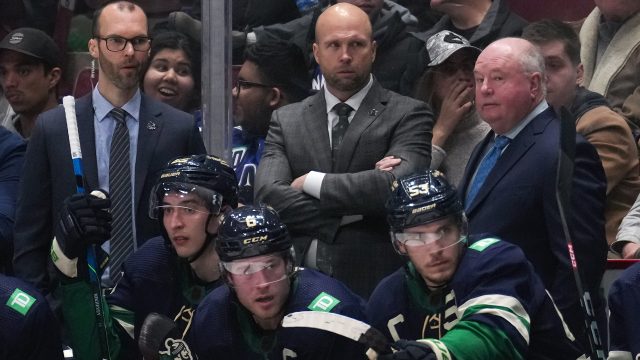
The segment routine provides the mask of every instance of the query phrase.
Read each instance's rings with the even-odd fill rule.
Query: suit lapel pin
[[[378,111],[375,109],[373,109],[369,111],[369,115],[372,116],[376,116],[378,115]]]
[[[147,129],[152,131],[155,130],[156,130],[156,124],[152,121],[148,121],[146,125]]]

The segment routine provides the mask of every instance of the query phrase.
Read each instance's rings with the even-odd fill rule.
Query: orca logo
[[[166,355],[162,358],[167,358],[173,360],[193,360],[194,358],[189,347],[183,340],[177,339],[167,338],[164,343],[165,347],[165,351],[159,351],[159,355]]]

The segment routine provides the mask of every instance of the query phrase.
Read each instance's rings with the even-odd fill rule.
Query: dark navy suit
[[[77,191],[70,153],[64,109],[57,107],[39,116],[27,149],[25,169],[20,184],[21,188],[16,215],[14,269],[17,276],[37,286],[39,290],[48,293],[51,289],[47,272],[47,266],[55,223],[63,200]],[[136,214],[136,228],[139,245],[147,239],[160,234],[156,220],[148,218],[148,201],[151,188],[155,182],[155,173],[174,158],[187,155],[205,153],[205,147],[192,116],[142,94],[139,116],[139,128],[134,190]],[[76,101],[76,111],[87,191],[98,189],[98,177],[92,99],[89,93]]]
[[[575,335],[583,333],[585,328],[577,290],[572,272],[555,193],[560,134],[560,122],[550,107],[536,117],[515,137],[504,151],[471,204],[465,204],[469,221],[469,231],[474,234],[489,233],[520,246],[534,267]],[[604,229],[604,212],[606,181],[603,169],[595,148],[580,135],[576,135],[575,164],[568,221],[578,263],[596,307],[603,305],[597,290],[605,269],[607,248]],[[472,153],[459,187],[460,196],[464,199],[475,171],[495,134],[492,130]],[[604,324],[600,324],[600,329],[605,330]]]

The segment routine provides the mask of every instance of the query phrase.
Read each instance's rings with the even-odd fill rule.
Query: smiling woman
[[[183,34],[171,31],[167,31],[159,34],[153,38],[148,65],[143,77],[142,86],[145,93],[154,98],[186,112],[190,112],[199,107],[200,101],[200,53],[194,44]]]

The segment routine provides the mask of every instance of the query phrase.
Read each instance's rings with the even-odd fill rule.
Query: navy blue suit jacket
[[[60,106],[39,116],[27,149],[26,164],[21,181],[16,216],[14,262],[14,271],[17,276],[35,285],[45,293],[51,290],[47,273],[47,266],[51,244],[60,207],[65,199],[77,191],[70,153],[64,108]],[[151,188],[155,182],[155,174],[175,157],[205,153],[204,144],[192,116],[142,94],[139,116],[140,121],[135,172],[135,182],[136,232],[139,246],[147,239],[160,234],[157,221],[148,218],[148,202]],[[91,94],[76,100],[76,111],[86,185],[86,190],[90,191],[99,188],[95,146],[94,115]]]
[[[22,171],[26,148],[26,143],[18,136],[0,125],[0,273],[10,274],[11,270],[11,264],[13,249],[13,235],[18,186],[20,175]]]
[[[502,154],[475,198],[473,203],[465,206],[469,223],[469,231],[473,234],[488,233],[520,246],[542,279],[572,331],[581,333],[584,328],[578,293],[573,275],[555,193],[560,134],[560,122],[550,107],[531,121],[512,141]],[[604,229],[604,208],[606,192],[606,180],[601,163],[595,148],[577,133],[570,213],[568,220],[577,259],[584,279],[598,306],[600,300],[597,292],[606,264],[607,245]],[[476,168],[495,134],[492,130],[472,153],[459,187],[460,197],[464,199]]]

